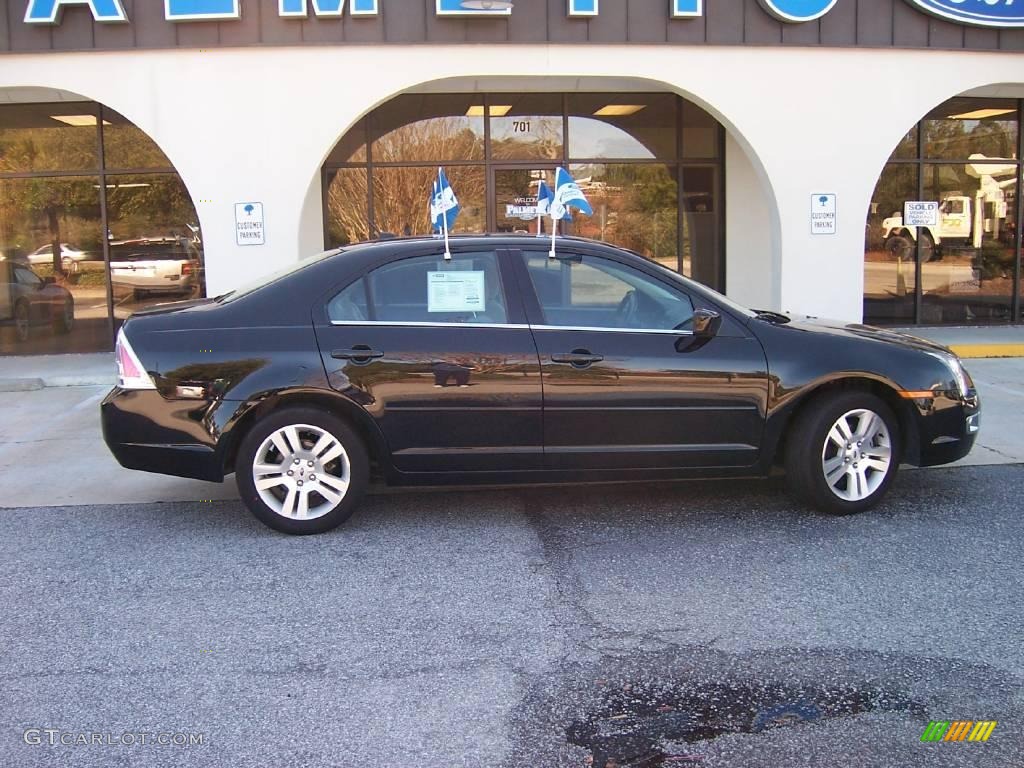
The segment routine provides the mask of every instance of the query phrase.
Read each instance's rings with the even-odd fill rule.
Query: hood
[[[901,332],[863,324],[847,323],[842,321],[790,314],[791,322],[775,325],[780,328],[837,336],[854,337],[911,348],[927,352],[940,352],[953,354],[947,347],[932,341]]]

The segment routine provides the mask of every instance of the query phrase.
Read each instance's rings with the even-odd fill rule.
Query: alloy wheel
[[[322,428],[305,424],[295,424],[278,429],[266,438],[257,450],[252,468],[254,486],[264,503],[281,517],[292,520],[314,520],[328,514],[340,504],[347,494],[351,480],[351,467],[349,457],[340,441]]]
[[[822,450],[821,463],[826,483],[833,494],[846,501],[861,501],[871,496],[885,480],[892,466],[893,456],[891,435],[885,421],[874,411],[867,409],[850,410],[835,421],[828,433]]]

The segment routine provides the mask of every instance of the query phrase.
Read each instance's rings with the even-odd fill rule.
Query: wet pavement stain
[[[594,709],[584,718],[573,722],[566,730],[566,741],[589,751],[588,763],[596,768],[649,768],[701,763],[701,756],[681,750],[680,746],[710,739],[729,733],[758,733],[772,728],[787,727],[832,718],[878,711],[920,713],[924,708],[902,695],[873,686],[793,687],[736,681],[673,685],[655,682],[626,683],[612,687],[600,680],[594,684],[603,690]]]

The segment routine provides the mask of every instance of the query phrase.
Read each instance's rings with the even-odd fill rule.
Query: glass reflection
[[[390,236],[428,235],[432,233],[428,210],[429,192],[437,175],[436,167],[378,167],[373,169],[374,225],[373,237]],[[452,233],[477,233],[486,231],[485,208],[486,184],[484,168],[477,166],[448,166],[445,172],[458,197],[462,210],[455,223]]]
[[[4,354],[46,354],[97,351],[110,348],[106,280],[102,251],[98,179],[94,177],[0,179],[0,347]]]
[[[571,165],[570,171],[585,193],[594,211],[591,217],[575,215],[570,230],[576,235],[613,243],[638,252],[674,270],[679,270],[678,245],[678,188],[675,166],[644,164]]]
[[[147,134],[118,113],[104,107],[102,111],[104,123],[103,137],[106,169],[168,169],[173,166],[164,153]]]
[[[1017,163],[1013,160],[1001,163],[928,164],[923,167],[925,199],[939,202],[939,225],[920,232],[919,238],[935,245],[922,252],[922,323],[954,323],[1009,319],[1015,263]]]
[[[574,158],[645,159],[675,160],[677,148],[677,98],[667,94],[579,94],[568,97],[569,121],[569,155]]]
[[[0,106],[0,173],[22,173],[44,171],[98,170],[98,106],[90,103],[61,103],[56,104],[21,104]]]
[[[564,130],[562,96],[557,94],[496,94],[491,97],[490,113],[492,152],[492,157],[501,160],[532,160],[537,159],[558,160],[562,158],[564,146]]]
[[[967,159],[977,154],[989,157],[1016,157],[1018,145],[1017,103],[1013,100],[996,100],[969,98],[957,98],[949,101],[932,111],[923,121],[924,157],[930,159]]]
[[[901,225],[904,202],[917,198],[917,165],[890,164],[885,167],[876,186],[867,218],[864,272],[864,320],[869,323],[906,323],[914,321],[914,299],[916,279],[916,258],[914,240],[906,235],[894,219]]]
[[[396,98],[379,108],[369,119],[373,137],[372,154],[374,163],[426,161],[430,162],[484,160],[484,134],[482,97],[473,94],[435,95],[407,94]]]
[[[369,239],[369,220],[367,203],[368,187],[368,173],[366,168],[346,168],[328,171],[326,177],[327,192],[326,196],[328,239],[328,247],[333,248]]]
[[[143,175],[113,175],[107,177],[107,196],[111,284],[113,289],[115,320],[122,320],[141,307],[168,301],[205,296],[203,245],[196,212],[187,190],[177,174],[147,174]]]

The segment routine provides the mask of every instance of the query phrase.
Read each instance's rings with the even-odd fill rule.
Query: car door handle
[[[361,345],[350,349],[341,349],[332,351],[331,355],[333,359],[347,360],[351,360],[356,363],[366,363],[373,359],[377,359],[383,357],[384,353]]]
[[[595,363],[600,362],[604,359],[602,355],[594,354],[587,350],[579,349],[569,353],[555,353],[551,355],[552,362],[570,364],[576,367],[585,367]]]

